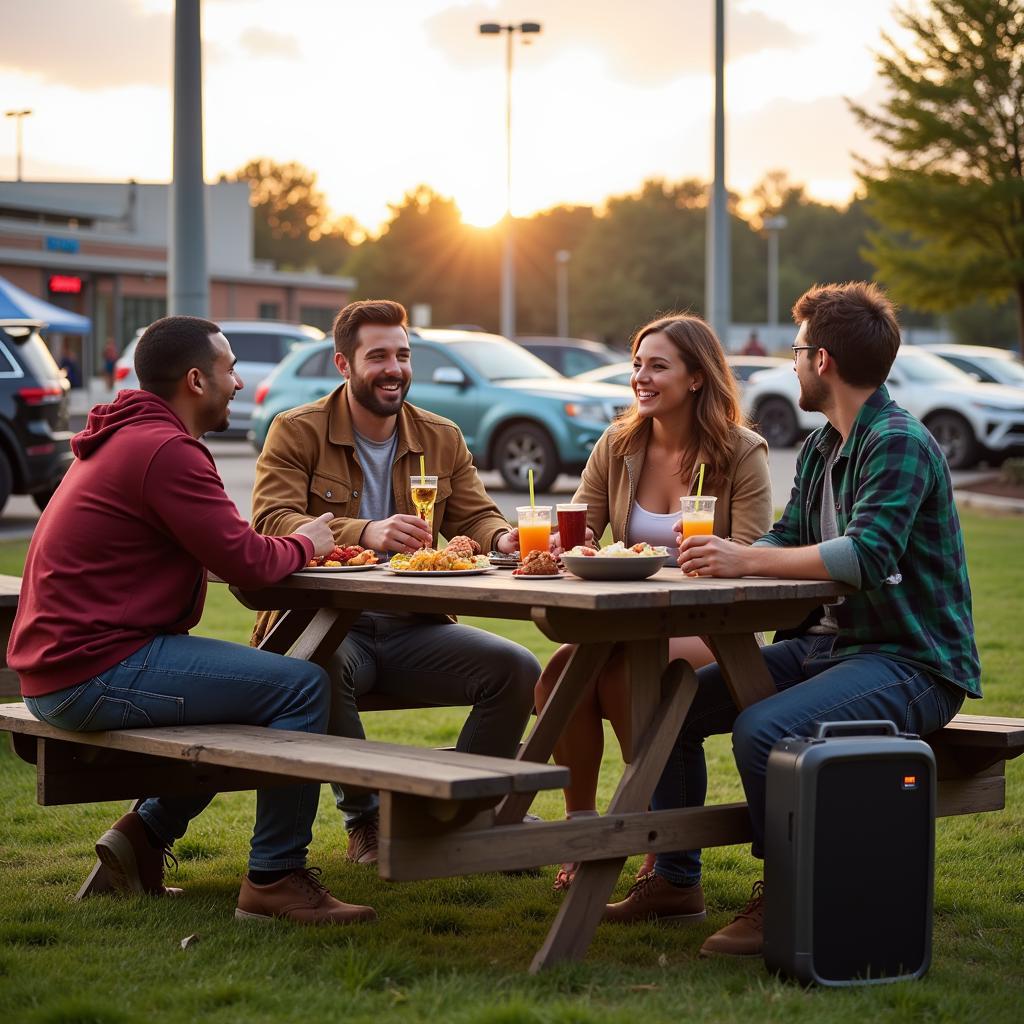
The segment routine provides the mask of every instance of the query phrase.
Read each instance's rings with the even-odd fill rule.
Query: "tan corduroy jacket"
[[[334,513],[333,531],[338,544],[357,544],[369,520],[358,517],[364,477],[356,455],[352,420],[343,385],[321,400],[277,415],[257,463],[252,505],[252,526],[260,533],[272,536],[291,535],[300,525],[326,512]],[[459,427],[451,421],[406,403],[398,416],[398,441],[392,468],[392,486],[396,513],[416,515],[410,496],[410,476],[420,472],[420,454],[424,456],[426,473],[439,477],[433,521],[435,546],[439,532],[447,538],[467,534],[486,552],[492,550],[499,534],[512,529],[482,486]],[[251,642],[260,643],[276,613],[260,613]]]
[[[713,533],[749,545],[768,531],[772,525],[773,508],[766,442],[756,432],[737,426],[732,458],[725,472],[705,475],[702,493],[717,496]],[[612,452],[613,428],[606,431],[596,444],[584,469],[581,482],[572,501],[588,504],[588,525],[599,539],[610,523],[614,540],[625,541],[628,536],[629,521],[646,454],[646,440],[641,436],[623,458]],[[688,492],[696,492],[696,472]]]

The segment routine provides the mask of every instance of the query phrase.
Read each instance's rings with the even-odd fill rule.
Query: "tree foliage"
[[[882,227],[870,233],[867,256],[900,300],[928,310],[949,310],[981,298],[995,303],[1015,294],[1018,304],[1019,338],[1024,345],[1024,2],[1020,0],[931,0],[924,11],[897,10],[897,22],[913,36],[913,45],[904,51],[886,36],[887,52],[878,56],[879,69],[892,94],[877,113],[852,104],[855,115],[889,151],[881,166],[863,165],[861,178],[867,188],[870,210]]]

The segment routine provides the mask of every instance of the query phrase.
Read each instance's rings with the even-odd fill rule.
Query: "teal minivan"
[[[632,389],[617,385],[580,382],[563,376],[517,344],[497,335],[458,330],[410,329],[413,381],[407,398],[411,403],[454,421],[462,431],[478,469],[497,469],[511,490],[527,490],[529,469],[533,469],[536,489],[546,490],[561,472],[576,473],[583,467],[593,446],[612,420],[633,405]],[[334,342],[326,341],[302,346],[289,354],[257,389],[249,440],[260,451],[272,421],[278,413],[323,398],[341,382],[333,360]]]

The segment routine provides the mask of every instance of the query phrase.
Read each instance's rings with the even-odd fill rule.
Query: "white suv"
[[[927,351],[901,346],[886,383],[891,397],[926,425],[940,445],[951,469],[967,469],[983,458],[997,461],[1016,451],[1024,450],[1024,396],[1019,389],[978,381]],[[792,446],[802,434],[820,427],[826,421],[821,414],[804,412],[798,405],[799,383],[791,365],[755,374],[743,395],[744,411],[773,448]]]
[[[258,387],[285,355],[298,345],[323,339],[325,334],[315,327],[267,320],[218,320],[218,324],[229,341],[237,359],[237,370],[244,383],[244,388],[232,402],[230,427],[224,436],[245,436],[251,427],[255,394]],[[115,386],[118,390],[139,387],[134,367],[135,348],[144,330],[140,328],[115,365]]]

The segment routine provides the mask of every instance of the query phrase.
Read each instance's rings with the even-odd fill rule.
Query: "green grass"
[[[422,883],[390,884],[342,859],[343,829],[325,786],[310,860],[324,867],[326,883],[341,897],[377,907],[379,924],[352,930],[241,927],[231,918],[253,819],[253,794],[224,794],[197,821],[177,848],[186,898],[174,902],[99,898],[75,904],[71,897],[93,862],[92,841],[123,809],[123,803],[43,808],[34,803],[34,770],[0,746],[0,1005],[3,1021],[114,1024],[129,1021],[455,1021],[524,1024],[655,1021],[904,1022],[1017,1021],[1024,993],[1024,758],[1008,767],[1008,809],[1000,813],[939,820],[933,969],[922,982],[846,991],[808,991],[768,978],[760,962],[701,961],[698,946],[745,899],[758,867],[742,846],[707,853],[708,922],[694,929],[600,927],[586,961],[532,979],[525,972],[559,905],[550,891],[553,868],[537,879],[488,875]],[[1019,550],[1024,544],[1024,519],[964,515],[986,696],[965,711],[1022,716]],[[464,710],[366,715],[371,737],[398,742],[439,744],[454,741]],[[222,587],[213,587],[200,632],[245,642],[251,618]],[[725,737],[710,743],[711,801],[739,799],[740,789]],[[477,621],[524,643],[544,659],[552,648],[529,624]],[[20,573],[25,545],[0,545],[0,573]],[[547,818],[561,814],[559,796],[546,793],[535,808]],[[611,741],[606,754],[606,784],[618,775],[617,750]],[[183,952],[179,940],[195,932],[200,941]]]

